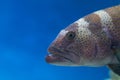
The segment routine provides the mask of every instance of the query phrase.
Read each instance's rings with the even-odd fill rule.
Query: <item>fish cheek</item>
[[[71,57],[71,58],[74,62],[75,64],[79,64],[80,59],[81,55],[80,45],[79,42],[76,41],[76,38],[74,41],[70,42],[68,46],[67,45],[66,49]]]
[[[74,53],[78,54],[80,51],[79,45],[74,41],[72,42],[67,46],[67,50],[73,53]]]
[[[79,38],[79,35],[77,35],[78,34],[80,34],[76,32],[76,34],[76,35],[74,39],[70,41],[66,41],[68,42],[67,49],[69,51],[73,53],[73,54],[76,53],[78,57],[79,56],[81,55],[81,50],[83,46],[82,43],[85,41],[83,39]]]
[[[65,36],[64,38],[60,39],[62,40],[58,42],[60,43],[57,43],[58,47],[63,50],[67,50],[67,47],[73,43],[75,41],[73,40],[67,40]]]

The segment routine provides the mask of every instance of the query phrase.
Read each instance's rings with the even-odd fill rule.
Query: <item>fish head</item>
[[[91,36],[90,32],[86,30],[87,29],[82,26],[80,30],[79,27],[80,26],[76,23],[74,23],[70,25],[66,28],[60,31],[60,32],[56,38],[50,45],[48,48],[48,51],[49,53],[46,58],[46,62],[50,63],[51,64],[63,66],[76,66],[85,65],[83,64],[90,60],[92,56],[91,52],[92,53],[95,52],[94,49],[95,47],[93,42]]]
[[[56,38],[51,44],[48,49],[49,54],[47,55],[46,60],[48,63],[56,65],[69,66],[99,66],[110,64],[114,64],[118,63],[118,60],[116,58],[116,47],[119,47],[119,43],[120,39],[118,35],[119,35],[119,19],[118,21],[119,15],[119,6],[117,7],[109,8],[104,10],[100,10],[81,18],[70,25],[64,29],[60,31],[60,32]],[[119,53],[118,51],[117,53]]]

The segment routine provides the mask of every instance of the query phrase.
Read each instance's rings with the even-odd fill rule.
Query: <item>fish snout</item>
[[[55,61],[56,59],[56,58],[49,54],[50,55],[47,55],[45,59],[47,63],[51,63]]]

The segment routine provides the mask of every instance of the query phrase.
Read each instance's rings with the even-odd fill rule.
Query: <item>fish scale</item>
[[[116,5],[118,6],[115,6],[101,10],[96,11],[90,14],[79,19],[68,26],[65,29],[61,30],[57,37],[55,39],[48,48],[48,52],[50,53],[52,53],[47,55],[46,60],[48,63],[61,66],[91,66],[95,67],[104,66],[109,66],[110,69],[115,73],[119,75],[120,75],[120,5]],[[56,54],[57,52],[57,56]],[[63,56],[60,56],[61,55]]]

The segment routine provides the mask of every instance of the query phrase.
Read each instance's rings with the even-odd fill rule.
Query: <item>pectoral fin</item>
[[[108,67],[115,73],[120,76],[120,64],[109,64]]]
[[[113,52],[117,59],[119,63],[119,64],[108,64],[108,67],[115,73],[120,76],[120,52],[120,48],[112,47]]]
[[[114,54],[119,62],[120,64],[120,47],[112,46],[111,49],[112,49]]]
[[[116,49],[115,53],[116,51],[115,55],[117,59],[119,62],[120,64],[120,49]]]

